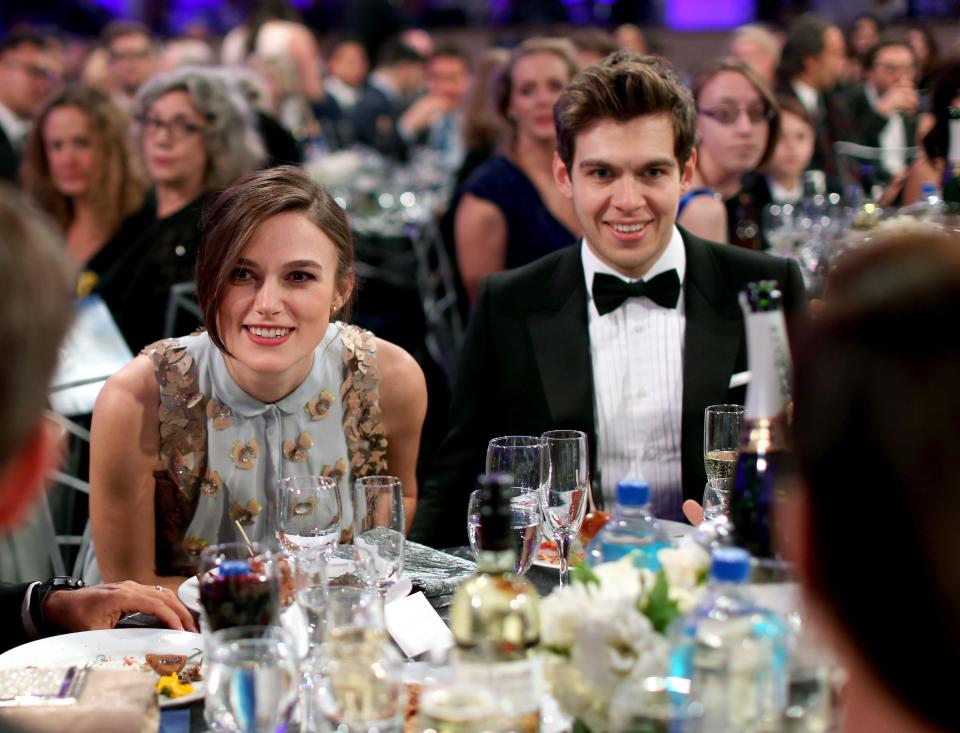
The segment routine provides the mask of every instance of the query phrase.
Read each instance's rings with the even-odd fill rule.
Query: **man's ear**
[[[681,166],[680,173],[681,194],[685,195],[690,189],[692,182],[693,175],[696,170],[697,158],[698,158],[696,148],[692,148],[691,154],[686,163]]]
[[[40,493],[46,489],[47,474],[61,463],[64,430],[55,418],[42,417],[25,440],[0,470],[0,530],[14,529],[33,508]]]
[[[563,194],[568,198],[573,198],[573,186],[569,171],[557,152],[555,151],[553,156],[552,167],[555,181]]]

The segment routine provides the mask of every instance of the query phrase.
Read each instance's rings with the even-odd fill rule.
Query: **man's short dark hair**
[[[907,49],[916,64],[917,60],[916,55],[912,47],[905,41],[892,38],[882,38],[868,50],[863,59],[863,69],[868,70],[873,69],[878,55],[884,48],[899,47]]]
[[[385,67],[391,67],[403,63],[411,63],[426,64],[425,56],[408,44],[403,42],[397,38],[394,38],[385,43],[378,56],[378,65]]]
[[[592,53],[600,57],[605,57],[618,50],[617,43],[613,37],[608,31],[598,28],[586,28],[575,33],[571,36],[571,40],[574,44],[578,51]]]
[[[8,460],[20,449],[35,427],[47,403],[51,380],[58,360],[61,343],[72,319],[72,277],[65,262],[63,242],[52,222],[18,190],[6,183],[0,183],[0,310],[3,314],[0,338],[7,353],[0,370],[0,473]]]
[[[778,75],[781,80],[788,81],[803,72],[805,58],[819,55],[823,52],[825,45],[824,37],[827,30],[832,27],[830,23],[823,19],[811,14],[805,14],[794,20],[788,27],[778,70]]]
[[[152,43],[152,38],[149,28],[143,23],[133,20],[126,20],[122,19],[112,21],[106,25],[101,34],[100,40],[102,46],[108,49],[114,40],[125,36],[138,35],[145,37],[148,41]]]
[[[0,37],[0,56],[11,50],[24,46],[30,46],[44,51],[47,47],[47,37],[35,29],[28,27],[16,27]]]
[[[681,166],[689,160],[695,145],[697,125],[695,106],[690,90],[681,83],[671,65],[660,58],[624,51],[618,51],[578,73],[556,102],[554,109],[558,153],[568,170],[572,171],[577,134],[605,119],[624,124],[637,117],[663,114],[671,118],[674,135],[674,155]]]
[[[430,60],[438,58],[455,58],[461,60],[465,67],[469,69],[471,65],[471,61],[465,50],[460,46],[453,44],[444,44],[437,46],[431,55]]]

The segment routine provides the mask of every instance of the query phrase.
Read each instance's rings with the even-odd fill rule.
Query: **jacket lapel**
[[[527,326],[533,347],[536,363],[552,424],[557,427],[569,427],[587,431],[591,440],[591,454],[595,453],[593,440],[594,426],[593,384],[586,305],[586,293],[579,246],[572,246],[564,251],[547,285],[547,293],[541,304],[527,314]]]
[[[727,285],[714,264],[708,243],[681,229],[687,260],[684,288],[685,320],[681,446],[685,498],[701,499],[705,479],[702,451],[703,412],[707,405],[722,403],[727,398],[730,376],[736,372],[738,355],[743,349],[742,316],[736,300],[736,288]]]

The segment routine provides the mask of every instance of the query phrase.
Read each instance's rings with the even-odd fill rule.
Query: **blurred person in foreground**
[[[53,89],[57,80],[47,52],[47,41],[43,35],[28,29],[12,30],[0,39],[0,179],[15,181],[31,121]]]
[[[86,296],[94,289],[100,274],[112,266],[146,224],[142,207],[147,184],[137,155],[129,138],[130,119],[124,111],[113,103],[106,92],[91,86],[66,87],[50,98],[38,115],[27,143],[21,170],[22,185],[61,228],[66,238],[66,253],[70,262],[81,271],[77,284],[77,297]]]
[[[848,256],[831,278],[826,307],[796,347],[794,439],[801,480],[778,513],[785,553],[794,560],[814,623],[823,629],[848,673],[839,733],[931,733],[960,729],[960,715],[955,700],[955,661],[960,650],[960,585],[957,570],[960,480],[955,467],[960,436],[960,331],[942,326],[960,319],[960,242],[955,234],[913,222],[911,227],[877,232],[870,247]],[[875,533],[882,526],[891,541],[890,551],[878,555]],[[850,490],[862,486],[869,494]]]
[[[45,413],[49,386],[58,358],[60,345],[72,320],[72,276],[65,263],[62,243],[48,219],[9,184],[0,183],[0,309],[4,314],[0,332],[6,348],[16,358],[6,358],[0,366],[0,529],[12,530],[29,514],[44,487],[46,475],[60,464],[63,429],[55,418]],[[0,651],[43,635],[114,627],[124,613],[140,611],[156,616],[170,628],[195,630],[191,616],[172,592],[131,582],[72,589],[50,581],[19,584],[0,583],[0,621],[4,630]]]
[[[640,476],[651,484],[653,511],[659,516],[678,519],[683,498],[702,498],[705,476],[703,461],[703,418],[706,405],[743,401],[743,388],[731,387],[731,376],[746,369],[745,336],[737,295],[745,284],[758,279],[776,279],[781,285],[789,319],[804,309],[805,296],[799,270],[794,262],[703,240],[675,226],[679,198],[689,188],[695,166],[696,115],[692,96],[669,65],[656,58],[618,52],[578,73],[554,106],[557,146],[553,167],[556,185],[571,204],[584,234],[582,241],[514,270],[493,275],[481,286],[462,353],[451,405],[451,429],[438,452],[420,502],[411,537],[440,547],[464,544],[467,500],[475,477],[482,469],[488,440],[501,435],[538,435],[548,429],[576,429],[587,433],[595,495],[611,501],[619,479]]]

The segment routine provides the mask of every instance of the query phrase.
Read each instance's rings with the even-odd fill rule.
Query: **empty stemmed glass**
[[[704,424],[704,460],[707,479],[703,504],[705,519],[717,519],[728,515],[728,500],[736,462],[744,411],[743,406],[732,404],[711,405],[705,409]]]
[[[328,560],[337,547],[341,530],[341,499],[338,485],[332,478],[314,475],[283,478],[278,482],[277,501],[277,536],[281,546],[285,552],[296,555],[307,549],[319,549]]]
[[[402,483],[399,478],[392,476],[369,476],[356,479],[353,490],[354,544],[357,571],[363,581],[376,588],[381,598],[385,598],[388,589],[397,582],[403,568],[405,541],[405,521]]]
[[[540,497],[544,534],[556,542],[560,565],[560,586],[569,584],[569,553],[572,542],[580,528],[585,512],[589,487],[587,442],[585,432],[569,430],[552,430],[540,435],[543,442]]]

